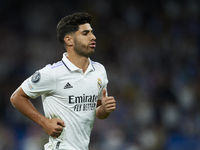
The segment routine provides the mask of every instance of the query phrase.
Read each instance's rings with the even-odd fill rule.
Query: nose
[[[92,40],[96,40],[96,36],[92,33],[91,34],[91,38]]]

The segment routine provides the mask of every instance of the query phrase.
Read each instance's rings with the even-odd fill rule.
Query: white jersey
[[[89,59],[90,61],[89,65],[85,73],[68,60],[66,56],[67,53],[63,53],[63,60],[52,65],[48,65],[34,74],[23,82],[21,86],[23,90],[27,95],[33,99],[41,95],[42,97],[44,112],[46,117],[51,119],[54,118],[58,118],[64,121],[65,126],[60,136],[55,139],[49,136],[49,142],[45,146],[45,150],[61,149],[70,150],[88,150],[88,147],[90,139],[90,135],[93,125],[96,113],[96,109],[97,99],[102,100],[102,89],[106,87],[108,82],[106,72],[104,66],[98,63],[94,62]]]

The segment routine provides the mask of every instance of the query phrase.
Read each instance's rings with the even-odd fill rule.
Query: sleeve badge
[[[39,81],[41,77],[40,73],[41,72],[37,71],[32,75],[31,81],[34,83],[40,82]]]

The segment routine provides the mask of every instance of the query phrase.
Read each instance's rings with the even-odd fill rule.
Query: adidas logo
[[[73,88],[73,86],[71,86],[71,85],[68,81],[67,83],[64,87],[64,89]]]

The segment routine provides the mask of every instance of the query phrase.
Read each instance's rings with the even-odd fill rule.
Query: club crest
[[[41,77],[40,73],[41,72],[37,71],[32,75],[31,81],[34,83],[40,82],[39,81]]]
[[[98,78],[98,80],[97,85],[100,90],[102,87],[102,82],[100,78]]]

